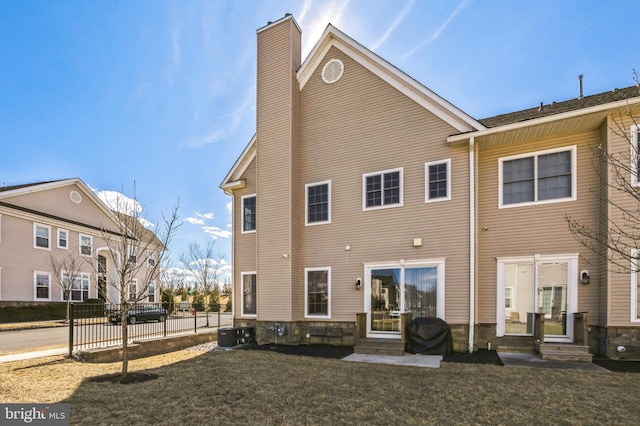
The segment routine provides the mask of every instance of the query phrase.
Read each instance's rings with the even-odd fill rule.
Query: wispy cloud
[[[394,21],[384,34],[382,35],[380,39],[375,42],[371,45],[371,50],[376,51],[391,35],[404,19],[415,4],[415,0],[412,0],[406,4],[401,11]]]
[[[431,43],[439,38],[442,33],[449,25],[458,14],[467,4],[469,0],[463,0],[441,26],[437,28],[435,32],[431,36],[424,40],[418,45],[401,56],[401,60],[404,60],[410,57],[425,46]]]
[[[215,240],[219,238],[223,238],[227,239],[231,237],[232,233],[230,230],[225,230],[219,227],[215,226],[204,226],[201,228]]]
[[[181,60],[181,56],[180,35],[180,31],[175,27],[172,32],[172,37],[173,63],[176,68],[180,66]]]
[[[198,225],[204,225],[205,221],[206,220],[210,220],[214,219],[214,213],[205,213],[203,214],[196,211],[195,211],[193,216],[192,216],[185,218],[185,221],[191,224]]]
[[[327,3],[323,3],[316,8],[312,8],[312,2],[309,0],[304,3],[302,12],[300,16],[299,22],[304,28],[303,36],[306,37],[306,42],[302,50],[302,58],[306,57],[321,36],[328,23],[339,27],[344,15],[345,10],[351,0],[333,0]]]
[[[207,135],[195,138],[188,143],[189,148],[193,149],[216,142],[226,137],[234,132],[239,126],[247,113],[255,108],[255,85],[249,89],[249,90],[242,103],[234,110],[220,117],[220,121],[227,123],[225,126],[213,130]]]

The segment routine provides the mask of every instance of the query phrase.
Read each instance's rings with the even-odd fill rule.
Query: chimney
[[[290,294],[297,284],[299,274],[297,248],[298,229],[304,217],[304,201],[304,186],[299,183],[299,85],[295,74],[301,64],[301,30],[293,17],[288,15],[257,30],[256,143],[256,207],[257,211],[256,256],[256,269],[263,289],[270,289],[258,292],[258,306],[264,307],[259,319],[270,321],[291,321],[294,314],[290,297],[282,297],[281,294]],[[275,262],[270,255],[274,253],[280,254]]]
[[[578,98],[579,100],[583,98],[583,76],[581,73],[578,77],[579,83],[579,96]]]

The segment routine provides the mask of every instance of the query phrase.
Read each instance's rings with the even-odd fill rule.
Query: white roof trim
[[[116,223],[119,223],[119,219],[107,205],[79,178],[72,178],[68,179],[45,183],[32,185],[19,188],[12,190],[0,192],[0,199],[43,191],[49,190],[66,186],[75,185],[79,186],[83,193],[87,196],[110,218]]]
[[[253,150],[256,140],[256,134],[254,134],[249,142],[232,167],[219,186],[223,190],[229,187],[229,186],[233,187],[234,181],[231,180],[235,174],[241,175],[244,173],[256,154],[255,150]],[[249,155],[246,162],[242,163],[246,156]]]
[[[640,97],[627,99],[566,112],[534,119],[527,120],[487,129],[451,136],[447,138],[447,142],[452,143],[469,140],[472,137],[476,138],[509,131],[552,122],[562,120],[568,119],[590,114],[602,112],[606,111],[610,109],[615,109],[640,103]]]
[[[297,78],[302,90],[321,61],[332,47],[336,47],[351,57],[361,65],[423,107],[461,132],[466,132],[486,129],[483,125],[426,87],[361,45],[338,29],[329,24],[321,37],[305,60],[297,73]]]

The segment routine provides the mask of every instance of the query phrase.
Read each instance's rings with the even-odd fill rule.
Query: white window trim
[[[362,205],[363,211],[367,211],[384,209],[388,208],[403,207],[403,190],[404,186],[403,181],[403,169],[401,166],[400,168],[390,169],[368,173],[362,175]],[[371,176],[382,175],[395,172],[399,172],[399,179],[400,183],[399,188],[399,203],[385,205],[385,204],[378,206],[367,207],[367,188],[366,179]],[[382,181],[382,197],[384,201],[384,178]]]
[[[257,198],[256,194],[250,194],[241,197],[241,204],[240,208],[241,214],[241,233],[244,234],[256,233],[257,229]],[[247,198],[256,198],[256,224],[255,229],[245,231],[245,219],[244,204],[244,200]]]
[[[451,158],[443,160],[430,162],[425,163],[425,203],[437,202],[442,201],[447,201],[451,200]],[[447,189],[447,193],[446,197],[430,198],[429,193],[430,182],[429,177],[430,176],[429,171],[430,166],[440,165],[441,164],[446,164],[447,168],[446,179]]]
[[[630,128],[630,157],[631,163],[630,167],[631,171],[631,185],[635,187],[640,186],[639,171],[637,166],[639,153],[638,150],[638,134],[640,131],[640,127],[637,125],[632,125]]]
[[[79,234],[78,241],[79,245],[78,247],[79,253],[81,256],[90,257],[92,256],[94,251],[93,248],[93,237],[89,235],[83,234]],[[90,242],[91,252],[89,255],[85,254],[82,253],[82,238],[84,237],[89,238]]]
[[[577,312],[577,294],[578,264],[579,254],[574,253],[570,254],[546,255],[537,254],[532,256],[502,257],[496,258],[497,264],[496,303],[497,310],[496,315],[496,337],[502,337],[506,335],[513,336],[517,336],[521,334],[505,334],[505,310],[504,306],[505,296],[504,286],[505,268],[505,264],[516,263],[531,263],[534,267],[534,289],[537,285],[537,264],[542,263],[566,261],[568,274],[567,289],[567,315],[566,320],[567,334],[573,337],[573,323],[574,313]],[[534,295],[534,306],[537,306],[537,295]]]
[[[85,278],[88,280],[87,299],[91,298],[91,273],[81,272],[79,273],[78,273],[76,278],[80,278],[81,279]],[[75,300],[71,298],[71,296],[73,289],[73,285],[72,283],[69,289],[69,294],[72,302],[76,302],[77,301],[81,302],[83,300]],[[62,290],[61,293],[60,297],[61,301],[65,301],[64,298],[64,290]],[[65,274],[68,274],[67,271],[62,271],[62,275],[63,279],[65,278]]]
[[[127,301],[132,302],[130,301],[137,302],[138,300],[139,295],[138,290],[138,279],[134,277],[128,285],[127,292]],[[134,298],[131,298],[131,294],[132,294],[131,290],[132,286],[135,286],[135,291]]]
[[[305,276],[305,288],[304,292],[305,300],[305,318],[322,318],[324,319],[331,318],[331,267],[316,267],[312,268],[305,268],[304,272]],[[316,314],[312,315],[308,313],[308,272],[313,272],[316,271],[327,271],[327,295],[328,299],[327,304],[327,315],[318,315]]]
[[[51,230],[51,226],[46,225],[39,223],[34,223],[33,226],[33,246],[35,249],[42,250],[46,250],[50,251],[51,249],[52,244],[51,239],[52,235]],[[39,227],[46,228],[48,231],[48,247],[41,247],[37,245],[37,228]]]
[[[577,201],[577,147],[574,145],[557,148],[504,157],[498,158],[498,195],[499,209],[523,207],[537,205],[550,204],[573,201]],[[571,197],[560,198],[547,200],[507,204],[503,204],[503,162],[513,160],[522,158],[535,157],[534,164],[534,197],[538,197],[538,163],[537,158],[542,155],[551,154],[566,151],[571,151],[571,173],[572,177],[571,186]]]
[[[638,318],[637,304],[638,300],[638,293],[637,289],[638,277],[638,256],[640,251],[637,249],[631,249],[631,262],[630,285],[630,289],[631,295],[630,300],[631,304],[630,315],[630,323],[640,323],[640,318]]]
[[[34,271],[33,277],[34,295],[34,299],[35,301],[42,300],[51,300],[52,292],[52,288],[51,275],[49,272],[39,271]],[[47,298],[38,298],[37,295],[37,276],[40,275],[46,275],[48,278],[48,289],[49,289]]]
[[[59,228],[57,230],[57,241],[56,239],[57,244],[57,248],[68,250],[69,248],[69,237],[70,235],[68,230]],[[60,245],[60,236],[61,232],[66,232],[66,247]]]
[[[445,266],[446,258],[433,258],[421,260],[412,260],[408,261],[402,260],[394,262],[364,264],[365,272],[365,312],[371,312],[371,269],[400,268],[402,280],[404,281],[404,271],[406,268],[437,267],[436,300],[436,317],[445,320],[445,291],[446,287],[445,282]],[[405,297],[402,293],[401,297]]]
[[[157,291],[158,289],[156,285],[155,281],[150,281],[148,286],[147,287],[147,294],[146,298],[148,303],[157,303]],[[153,295],[154,300],[153,302],[149,301],[149,295]],[[153,287],[153,291],[149,290]]]
[[[258,310],[257,301],[257,272],[255,271],[250,271],[246,272],[241,272],[241,316],[244,317],[257,317],[257,308]],[[256,313],[254,314],[245,313],[244,310],[244,283],[245,285],[244,277],[247,275],[254,275],[256,278]]]
[[[147,252],[147,265],[150,267],[155,267],[157,262],[156,255],[154,250],[149,249]],[[153,264],[151,263],[153,260]]]
[[[311,183],[305,185],[305,226],[311,226],[327,224],[331,224],[331,209],[332,211],[331,198],[332,195],[331,190],[331,180]],[[308,222],[308,212],[309,203],[308,196],[308,188],[327,184],[328,188],[328,217],[326,221]]]

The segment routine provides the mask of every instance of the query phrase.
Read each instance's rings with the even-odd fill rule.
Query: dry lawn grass
[[[205,424],[324,425],[347,424],[351,425],[500,424],[637,424],[640,413],[640,376],[632,373],[597,373],[571,370],[512,368],[484,365],[444,363],[440,369],[432,369],[357,363],[253,351],[235,351],[202,353],[183,351],[131,362],[131,370],[159,375],[155,380],[125,385],[91,381],[90,377],[119,372],[119,364],[82,364],[58,357],[0,365],[0,402],[71,402],[71,423],[90,425]]]

